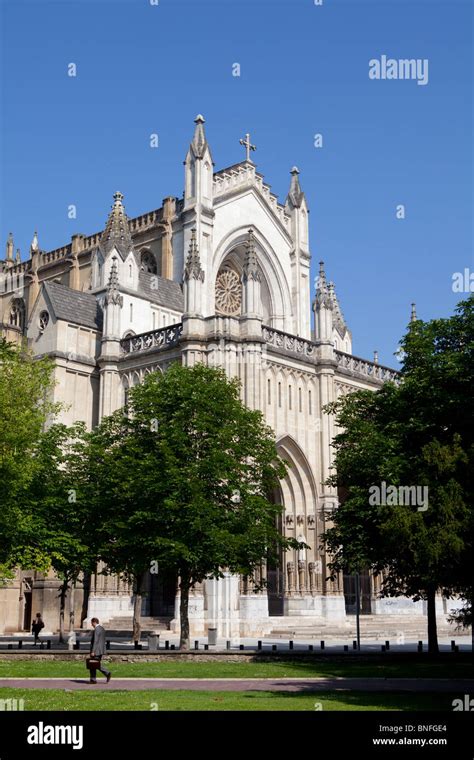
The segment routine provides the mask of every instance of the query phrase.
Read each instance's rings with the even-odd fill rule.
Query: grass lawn
[[[316,661],[246,662],[242,661],[230,662],[211,661],[207,662],[180,661],[171,658],[161,662],[111,662],[110,667],[115,677],[204,678],[320,677],[333,676],[355,677],[452,678],[474,678],[474,666],[468,662],[438,663],[383,662],[331,661]],[[47,660],[40,661],[0,660],[0,677],[65,677],[84,676],[86,672],[85,661],[69,661]],[[106,657],[104,662],[110,662]]]
[[[443,694],[385,694],[353,692],[294,693],[260,692],[179,691],[153,690],[128,692],[123,690],[93,691],[78,691],[0,688],[0,699],[24,699],[24,711],[148,711],[152,710],[165,711],[320,711],[423,711],[430,710],[441,711],[452,710],[451,702],[455,695]]]

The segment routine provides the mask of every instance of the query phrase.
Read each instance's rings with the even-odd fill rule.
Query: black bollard
[[[277,646],[278,645],[274,644],[272,646],[272,651],[276,652],[277,650]]]
[[[456,651],[455,648],[456,647],[455,640],[451,640],[451,651]]]
[[[290,640],[289,643],[289,650],[293,650],[294,646],[294,644],[293,640]]]
[[[308,648],[308,651],[313,652],[313,648],[314,648],[312,644],[310,644]]]
[[[239,645],[239,650],[243,651],[244,649],[244,645],[242,644]]]
[[[258,640],[257,645],[257,647],[259,651],[262,650],[262,641],[260,640]]]
[[[231,649],[231,641],[227,640],[226,643],[226,649],[229,650]]]
[[[173,643],[170,647],[171,650],[175,650],[175,648],[176,648],[174,644]]]
[[[50,650],[51,650],[51,640],[48,640],[47,643],[47,649]]]
[[[166,640],[165,643],[165,650],[169,650],[170,646],[170,644],[169,640]]]
[[[18,649],[22,649],[22,644],[24,643],[20,640],[19,642],[18,640]]]
[[[325,643],[323,640],[320,642],[320,646],[321,650],[324,650],[325,648]]]
[[[385,645],[386,651],[389,651],[390,649],[390,643],[387,639],[387,641],[385,641]]]
[[[197,650],[199,649],[199,641],[197,640],[195,640],[194,645],[194,649]]]
[[[107,640],[106,643],[106,650],[110,650],[111,644],[110,640]]]
[[[418,641],[418,645],[417,649],[418,653],[424,652],[423,651],[423,643],[422,641]]]
[[[353,641],[353,645],[352,646],[353,650],[357,650],[357,641]]]

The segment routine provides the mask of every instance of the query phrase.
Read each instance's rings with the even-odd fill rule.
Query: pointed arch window
[[[39,316],[39,327],[41,332],[43,332],[46,328],[49,323],[49,314],[46,310],[42,310]]]
[[[9,325],[18,328],[22,331],[24,330],[25,322],[25,304],[22,298],[14,298],[11,304],[9,319]]]
[[[157,273],[157,265],[156,260],[152,252],[148,250],[144,250],[141,255],[141,266],[142,270],[148,273],[156,275]]]

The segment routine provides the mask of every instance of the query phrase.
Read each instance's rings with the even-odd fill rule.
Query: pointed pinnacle
[[[246,252],[245,255],[243,269],[243,278],[247,279],[251,278],[256,280],[260,280],[260,274],[256,250],[254,233],[251,227],[249,228],[247,241],[245,243]]]
[[[204,279],[204,273],[201,266],[199,250],[197,242],[197,233],[196,228],[192,228],[191,233],[191,237],[188,250],[188,255],[185,267],[185,278],[189,279],[192,277],[196,279]]]
[[[6,245],[6,259],[9,261],[13,260],[13,256],[14,242],[12,232],[10,232],[8,236],[7,242]]]
[[[115,247],[119,251],[123,258],[132,250],[133,245],[129,227],[129,222],[122,202],[124,197],[122,193],[118,191],[113,194],[114,202],[105,227],[100,239],[100,246],[106,254]]]

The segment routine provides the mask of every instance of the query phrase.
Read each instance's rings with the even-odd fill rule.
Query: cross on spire
[[[250,143],[250,135],[248,132],[245,136],[245,140],[244,138],[239,139],[240,144],[244,146],[246,149],[246,160],[250,162],[250,151],[254,151],[256,150],[256,146]]]

